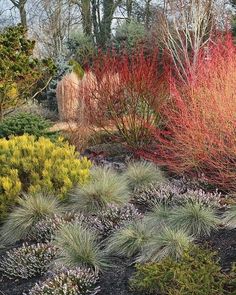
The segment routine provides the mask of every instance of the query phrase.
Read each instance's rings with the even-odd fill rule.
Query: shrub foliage
[[[59,139],[54,143],[48,139],[41,137],[38,141],[34,136],[22,135],[24,136],[14,137],[10,140],[0,139],[0,165],[1,169],[0,174],[0,218],[4,217],[10,205],[15,203],[18,195],[22,191],[33,193],[40,191],[48,193],[49,192],[55,193],[59,198],[63,198],[68,191],[74,185],[78,183],[83,184],[89,176],[89,170],[91,163],[85,158],[78,159],[78,155],[73,147]]]
[[[15,107],[20,105],[27,99],[33,96],[38,92],[37,85],[38,81],[48,80],[54,71],[54,66],[51,60],[40,60],[33,57],[33,53],[35,42],[26,38],[26,29],[20,26],[15,27],[11,27],[4,30],[0,35],[0,121],[6,112]]]
[[[220,264],[215,259],[215,253],[211,251],[201,249],[195,246],[185,252],[180,260],[176,261],[174,258],[168,257],[159,262],[141,265],[136,266],[137,271],[131,281],[132,288],[143,293],[151,294],[184,295],[192,294],[193,295],[214,295],[216,294],[221,295],[226,294],[224,291],[224,286],[226,282],[226,279],[221,272]]]
[[[160,164],[167,165],[169,169],[177,173],[188,173],[189,175],[204,174],[205,179],[212,184],[227,190],[236,190],[235,183],[236,133],[235,124],[236,102],[235,98],[236,96],[235,79],[236,75],[236,55],[235,46],[229,38],[224,41],[219,41],[218,44],[210,46],[208,52],[204,51],[199,59],[196,76],[191,79],[188,85],[179,85],[174,78],[171,81],[171,97],[170,101],[163,109],[163,115],[166,119],[167,124],[164,130],[156,130],[153,134],[158,142],[157,150],[151,150],[139,153],[147,157],[152,159]]]
[[[56,137],[58,135],[54,132],[50,132],[48,127],[51,127],[51,123],[42,117],[33,114],[27,113],[20,113],[16,115],[5,119],[0,123],[0,138],[5,138],[9,139],[10,136],[18,136],[22,135],[26,133],[29,135],[33,135],[38,138],[42,136],[51,138],[52,139]]]
[[[147,144],[150,140],[150,133],[147,126],[152,125],[157,125],[161,122],[159,110],[166,96],[165,78],[160,74],[157,62],[157,52],[150,56],[146,56],[143,50],[139,50],[130,57],[124,53],[122,57],[113,53],[100,53],[90,69],[92,74],[87,76],[87,80],[81,88],[81,94],[85,99],[87,115],[92,123],[104,129],[108,132],[115,129],[119,133],[119,137],[131,146],[138,146]]]

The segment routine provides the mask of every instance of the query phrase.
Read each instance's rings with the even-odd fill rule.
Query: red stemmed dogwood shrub
[[[141,49],[136,53],[130,56],[128,54],[118,55],[112,52],[108,53],[100,53],[89,70],[81,91],[81,95],[84,99],[86,107],[86,113],[91,124],[103,128],[108,132],[116,130],[121,138],[129,145],[133,147],[142,146],[150,142],[151,137],[148,126],[157,126],[160,122],[160,109],[166,96],[167,89],[164,78],[158,65],[158,56],[157,51],[148,56]]]
[[[165,165],[172,171],[177,173],[198,174],[203,174],[208,182],[221,188],[236,191],[236,83],[236,51],[232,41],[228,37],[227,39],[209,47],[207,52],[203,52],[199,58],[197,75],[186,85],[179,85],[173,77],[170,83],[171,96],[169,101],[163,109],[163,115],[165,116],[167,124],[164,130],[155,130],[154,134],[157,141],[157,149],[154,151],[141,151],[139,154],[151,159],[161,164]]]

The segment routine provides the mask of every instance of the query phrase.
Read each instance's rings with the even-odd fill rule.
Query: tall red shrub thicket
[[[113,52],[107,53],[100,53],[90,69],[88,71],[86,81],[81,89],[81,95],[83,96],[86,106],[86,113],[91,124],[103,128],[107,131],[116,129],[123,140],[130,146],[142,146],[150,141],[150,132],[148,127],[160,123],[160,109],[165,99],[167,90],[165,83],[165,78],[162,74],[161,66],[158,62],[158,51],[148,55],[142,50],[137,50],[137,52],[131,56],[125,53],[121,56]]]
[[[164,107],[163,112],[167,122],[165,130],[155,130],[153,134],[158,143],[155,151],[140,151],[139,154],[166,166],[172,171],[177,173],[198,174],[203,174],[208,182],[223,189],[236,191],[236,78],[236,52],[235,47],[230,37],[228,37],[209,47],[207,51],[203,51],[199,57],[197,74],[191,79],[188,85],[179,85],[177,81],[173,78],[171,79],[170,86],[171,95],[168,104]]]

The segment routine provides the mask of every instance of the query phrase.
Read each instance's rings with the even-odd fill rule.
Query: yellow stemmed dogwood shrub
[[[91,162],[86,158],[79,158],[79,154],[75,151],[75,147],[70,145],[61,138],[55,142],[51,142],[50,139],[42,137],[37,140],[34,136],[24,135],[13,137],[9,140],[4,139],[0,139],[0,219],[4,216],[10,206],[16,202],[17,197],[22,191],[30,193],[43,192],[49,192],[55,194],[58,198],[63,199],[68,191],[76,184],[81,184],[85,183],[89,176],[89,170],[91,166]]]

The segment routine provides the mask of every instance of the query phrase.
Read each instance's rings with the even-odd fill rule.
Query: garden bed
[[[97,285],[100,285],[100,294],[105,295],[128,295],[139,294],[135,291],[132,291],[130,285],[130,280],[135,272],[135,268],[134,257],[128,258],[123,258],[114,254],[109,256],[110,267],[100,273]],[[216,231],[212,231],[211,235],[207,238],[197,239],[197,244],[201,245],[205,248],[211,249],[217,252],[222,271],[226,273],[230,272],[233,264],[236,263],[236,229],[227,229],[222,227]],[[114,144],[104,144],[88,148],[83,154],[92,160],[99,167],[107,167],[115,170],[119,173],[125,170],[128,163],[133,160],[133,155],[127,150]],[[45,275],[37,275],[32,278],[26,279],[8,279],[1,273],[0,290],[0,294],[9,295],[17,295],[28,294],[29,291],[37,282],[45,280]],[[145,214],[151,210],[148,204],[133,203],[140,214]],[[19,247],[23,244],[18,242],[17,243],[5,249],[3,247],[0,251],[0,260],[2,260],[5,256],[8,250]],[[169,185],[175,186],[179,181],[173,178],[168,181]],[[188,189],[186,188],[182,188],[182,193]],[[224,207],[221,211],[225,211]],[[230,294],[236,294],[231,292]]]
[[[117,257],[113,257],[112,262],[113,266],[110,270],[103,273],[100,279],[99,284],[101,286],[101,290],[100,294],[105,295],[133,295],[137,293],[131,291],[129,287],[129,280],[134,272],[134,268],[132,265],[132,260],[122,259]],[[208,244],[213,249],[219,253],[220,263],[224,271],[229,271],[232,264],[236,262],[236,230],[227,231],[223,229],[218,232],[212,234],[208,240]],[[44,278],[39,276],[34,278],[24,280],[11,280],[2,277],[2,274],[0,274],[1,278],[0,284],[0,288],[1,294],[8,295],[21,295],[26,292],[35,285],[35,283]],[[4,256],[4,250],[1,250],[1,257]]]

